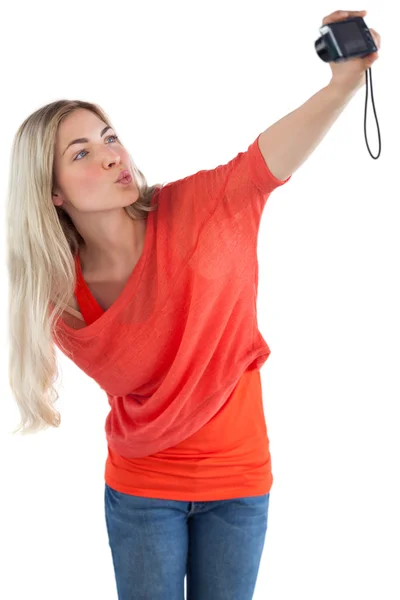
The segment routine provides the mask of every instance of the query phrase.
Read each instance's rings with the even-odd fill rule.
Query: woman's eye
[[[114,135],[111,135],[106,138],[107,140],[111,138],[115,138],[116,141],[120,141],[119,140],[118,136]],[[74,160],[78,159],[78,157],[84,152],[88,153],[87,152],[86,150],[82,150],[75,156]]]

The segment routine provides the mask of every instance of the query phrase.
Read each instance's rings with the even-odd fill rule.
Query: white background
[[[106,110],[149,183],[171,181],[226,162],[248,147],[260,132],[300,105],[330,81],[330,68],[316,56],[314,46],[323,17],[338,9],[367,10],[366,23],[382,35],[381,53],[372,70],[375,102],[382,138],[382,155],[376,162],[368,154],[363,131],[365,87],[357,94],[315,152],[284,187],[273,192],[266,205],[259,234],[259,328],[273,352],[261,371],[274,478],[270,504],[269,526],[254,600],[400,599],[399,382],[400,345],[399,232],[399,128],[398,4],[372,0],[365,4],[318,2],[217,1],[182,2],[46,2],[8,3],[1,15],[1,98],[0,191],[5,198],[10,150],[15,132],[25,117],[41,106],[59,98],[82,99],[98,103]],[[24,438],[9,435],[20,419],[8,386],[6,345],[2,342],[0,425],[0,550],[1,560],[0,597],[6,600],[34,599],[117,600],[115,581],[105,525],[103,501],[106,448],[104,425],[109,406],[104,392],[61,354],[60,410],[62,427]],[[1,340],[6,340],[7,278],[4,246],[1,250],[2,298]],[[378,142],[370,97],[368,108],[368,139],[373,154],[377,154]]]

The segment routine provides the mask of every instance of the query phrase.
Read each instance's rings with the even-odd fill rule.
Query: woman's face
[[[55,178],[55,184],[53,188],[53,203],[57,206],[61,206],[72,216],[78,213],[109,210],[130,205],[138,199],[139,191],[133,178],[133,174],[128,153],[116,137],[116,131],[109,127],[95,114],[89,110],[83,109],[78,109],[66,117],[60,126],[57,133],[54,164]],[[120,173],[125,169],[129,170],[133,181],[127,185],[115,182]],[[86,138],[88,141],[71,143],[80,138]]]

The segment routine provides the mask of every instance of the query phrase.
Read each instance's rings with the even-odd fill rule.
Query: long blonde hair
[[[52,193],[54,182],[54,157],[57,131],[61,122],[76,109],[82,108],[90,110],[109,126],[113,127],[107,115],[98,105],[84,101],[58,100],[42,107],[29,116],[18,129],[12,147],[6,210],[7,265],[9,280],[8,330],[9,334],[9,383],[21,416],[21,423],[12,433],[29,434],[51,427],[58,427],[61,421],[60,414],[54,406],[59,397],[55,384],[59,374],[53,337],[55,333],[54,325],[74,293],[76,281],[74,257],[84,242],[68,214],[60,207],[55,207],[52,201]],[[158,205],[150,206],[152,195],[161,185],[148,186],[145,176],[137,167],[129,153],[133,173],[139,190],[139,199],[124,209],[132,219],[145,219],[148,212],[156,209]]]

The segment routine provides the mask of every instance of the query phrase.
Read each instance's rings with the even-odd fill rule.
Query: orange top
[[[260,373],[254,369],[245,372],[231,396],[217,414],[197,432],[176,446],[146,457],[128,459],[116,454],[109,446],[105,472],[105,481],[112,488],[124,493],[148,497],[192,501],[217,500],[265,494],[269,492],[273,482],[268,439],[263,410]],[[83,277],[79,257],[75,259],[77,278],[75,295],[85,321],[88,326],[99,318],[104,312],[93,296]]]
[[[107,311],[102,312],[82,279],[77,256],[77,296],[87,327],[73,330],[61,318],[58,322],[63,351],[107,392],[111,410],[105,422],[109,453],[105,476],[110,486],[122,492],[145,496],[198,501],[268,493],[272,482],[267,434],[263,412],[259,369],[271,352],[257,329],[256,310],[258,274],[256,251],[258,230],[263,208],[270,193],[283,182],[276,179],[267,168],[256,140],[249,148],[227,164],[166,185],[155,193],[153,199],[158,201],[157,209],[149,214],[143,252],[121,295]]]
[[[197,432],[177,445],[147,457],[132,459],[123,458],[108,447],[108,454],[105,471],[105,481],[112,488],[124,493],[147,497],[197,502],[229,499],[267,494],[271,489],[273,481],[268,439],[263,409],[259,370],[251,370],[245,372],[232,395],[216,415]]]

